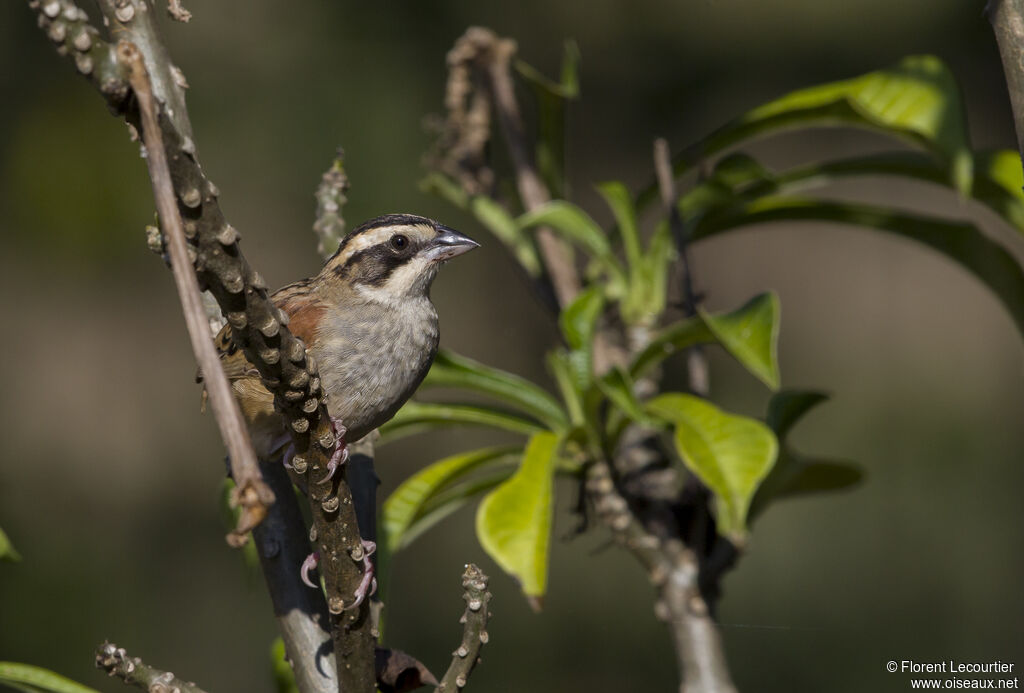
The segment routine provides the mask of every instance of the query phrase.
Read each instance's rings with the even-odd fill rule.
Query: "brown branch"
[[[664,213],[667,215],[679,255],[679,267],[683,288],[683,308],[685,316],[692,317],[697,313],[697,295],[695,291],[692,267],[689,258],[689,239],[677,205],[678,196],[672,170],[669,146],[664,137],[654,141],[654,164]],[[698,345],[687,349],[687,369],[690,388],[694,393],[706,397],[710,391],[708,363],[702,348]]]
[[[515,170],[517,187],[524,206],[529,211],[535,210],[550,201],[551,195],[534,166],[532,153],[528,145],[515,93],[511,72],[511,60],[516,50],[515,42],[508,39],[498,39],[493,33],[488,70],[490,77],[490,84],[498,118]],[[537,242],[560,306],[566,307],[580,291],[580,281],[575,265],[571,248],[558,239],[550,229],[542,227],[537,230]],[[489,30],[477,29],[484,32]]]
[[[142,135],[147,154],[146,158],[161,226],[167,235],[172,271],[184,314],[190,341],[200,367],[205,375],[206,385],[215,418],[227,447],[237,491],[236,499],[242,510],[238,524],[228,538],[233,545],[243,544],[247,533],[265,517],[268,506],[274,502],[274,494],[263,481],[247,429],[209,334],[209,327],[192,264],[188,254],[183,225],[176,203],[167,158],[159,128],[156,106],[147,72],[138,49],[129,41],[121,41],[117,47],[118,59],[125,69],[138,104],[142,122]]]
[[[109,676],[119,678],[126,684],[145,689],[150,693],[206,693],[195,684],[182,680],[170,672],[155,669],[136,657],[129,657],[126,651],[109,642],[105,642],[96,650],[96,667],[105,670]]]
[[[678,539],[659,537],[649,532],[637,521],[626,500],[617,489],[607,463],[600,461],[588,467],[586,487],[598,515],[611,531],[616,542],[632,553],[644,567],[659,597],[654,609],[656,616],[670,626],[681,676],[680,693],[731,693],[736,690],[730,676],[719,634],[700,588],[698,556]]]
[[[220,193],[200,168],[183,100],[175,73],[156,31],[152,7],[143,0],[99,0],[112,34],[126,39],[140,47],[151,77],[155,99],[161,105],[158,124],[185,236],[201,288],[210,290],[231,326],[233,339],[260,374],[285,418],[297,452],[293,462],[297,474],[316,480],[325,479],[327,462],[336,444],[315,362],[306,356],[304,345],[286,329],[286,316],[269,301],[264,280],[248,265],[238,245],[239,234],[224,218],[216,198]],[[361,542],[344,470],[326,482],[309,481],[308,487],[313,519],[312,539],[321,556],[320,569],[324,577],[335,652],[339,662],[339,687],[347,693],[372,693],[374,685],[374,644],[365,603],[357,610],[346,611],[361,580]],[[124,115],[131,122],[139,122],[136,106],[110,44],[101,40],[96,31],[85,28],[86,17],[71,0],[29,1],[39,12],[41,26],[64,53],[73,55],[79,72],[87,76],[106,98],[113,111]]]
[[[488,578],[475,564],[467,564],[462,579],[466,609],[460,621],[464,626],[463,638],[459,646],[453,653],[452,661],[436,690],[443,693],[459,692],[465,687],[469,677],[479,660],[479,654],[482,648],[490,639],[486,627],[491,614],[488,612],[491,595],[487,590]]]
[[[985,12],[993,28],[1001,57],[1010,98],[1018,141],[1018,149],[1024,161],[1024,2],[1020,0],[989,0]]]

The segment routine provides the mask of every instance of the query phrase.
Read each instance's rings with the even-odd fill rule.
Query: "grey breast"
[[[412,394],[423,379],[436,352],[438,341],[438,324],[436,312],[428,298],[422,302],[416,301],[404,302],[398,305],[375,305],[372,310],[339,311],[327,318],[336,321],[332,340],[318,339],[318,349],[313,353],[320,365],[321,379],[328,397],[327,405],[333,415],[340,418],[349,431],[348,439],[353,442],[389,420]]]

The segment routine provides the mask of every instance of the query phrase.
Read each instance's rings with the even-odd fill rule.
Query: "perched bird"
[[[425,217],[393,213],[368,221],[344,237],[339,248],[316,276],[290,284],[273,294],[272,299],[289,317],[288,329],[301,338],[318,365],[321,382],[339,442],[327,468],[329,478],[347,457],[346,438],[355,442],[390,419],[422,382],[436,353],[439,337],[437,313],[428,292],[441,264],[479,246],[469,237]],[[227,326],[215,338],[222,365],[245,417],[257,456],[268,461],[290,442],[284,419],[275,409],[272,394],[263,386],[259,374],[233,341]],[[363,540],[364,576],[348,609],[357,607],[376,587],[370,557],[376,547],[372,541]],[[302,579],[313,588],[308,573],[319,561],[316,553],[309,555],[302,567]]]
[[[289,317],[288,328],[303,341],[317,363],[328,409],[336,420],[339,436],[355,442],[390,419],[414,392],[428,371],[437,349],[439,336],[437,313],[429,297],[429,289],[441,264],[478,246],[472,239],[431,219],[413,215],[393,214],[372,219],[347,234],[334,254],[316,276],[285,286],[270,297]],[[234,343],[227,326],[215,338],[222,365],[246,419],[256,453],[261,459],[269,459],[289,441],[284,419],[275,409],[271,393],[264,387],[255,368]],[[331,475],[346,453],[342,442],[329,467]]]

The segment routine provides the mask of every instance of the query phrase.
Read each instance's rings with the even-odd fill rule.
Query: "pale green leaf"
[[[636,273],[640,270],[642,250],[632,197],[624,184],[618,181],[610,181],[596,185],[597,189],[613,213],[623,244],[632,282],[636,280]]]
[[[405,436],[455,425],[487,426],[511,432],[529,435],[544,430],[543,426],[536,422],[520,415],[484,405],[472,404],[445,404],[408,401],[393,418],[379,429],[383,442],[389,442]]]
[[[659,395],[647,403],[647,409],[651,414],[674,424],[674,437],[677,449],[685,465],[714,493],[717,500],[717,524],[719,532],[739,541],[745,536],[747,513],[754,493],[775,462],[778,450],[776,438],[772,431],[761,422],[745,417],[726,413],[698,397],[676,393]]]
[[[521,377],[480,363],[447,350],[440,350],[421,387],[441,386],[468,389],[488,395],[511,405],[536,418],[552,429],[564,428],[567,422],[565,414],[555,398],[540,387]]]
[[[559,443],[558,435],[546,432],[537,434],[530,440],[518,471],[508,480],[485,497],[478,510],[476,523],[477,533],[482,546],[502,569],[517,579],[524,593],[534,606],[538,606],[546,590],[548,566],[548,554],[553,508],[553,480]]]
[[[644,409],[635,396],[633,382],[626,372],[618,368],[614,368],[597,381],[598,388],[619,410],[635,422],[642,423],[651,423],[651,418]]]
[[[0,560],[4,560],[14,562],[20,561],[21,557],[1,527],[0,530]]]
[[[5,684],[27,686],[37,690],[49,693],[99,693],[95,689],[85,686],[65,677],[43,668],[21,663],[9,662],[0,662],[0,683]]]
[[[737,360],[759,379],[773,389],[778,389],[780,380],[777,359],[777,342],[779,327],[779,299],[773,292],[766,292],[755,297],[737,311],[722,315],[712,315],[699,308],[699,314],[715,337]]]
[[[404,533],[402,539],[402,546],[409,546],[421,535],[452,514],[473,501],[481,495],[490,491],[508,479],[515,471],[516,467],[503,462],[497,466],[487,468],[467,481],[456,483],[440,492],[426,503],[421,512]]]
[[[608,276],[613,288],[620,293],[627,284],[624,271],[614,254],[604,230],[585,212],[577,206],[563,200],[554,200],[519,217],[517,224],[523,229],[544,226],[584,249]]]
[[[677,177],[698,164],[744,141],[792,129],[816,127],[862,127],[907,140],[937,155],[943,164],[951,183],[965,195],[970,191],[973,175],[964,105],[954,76],[940,59],[933,55],[908,56],[895,65],[854,78],[801,89],[754,109],[689,146],[673,158],[673,169]],[[657,197],[657,185],[652,183],[640,195],[637,206],[644,206]]]
[[[480,449],[448,457],[429,465],[404,481],[384,502],[382,516],[383,542],[393,554],[408,543],[403,536],[420,516],[429,500],[448,485],[487,464],[516,453],[521,453],[522,448],[505,446]]]

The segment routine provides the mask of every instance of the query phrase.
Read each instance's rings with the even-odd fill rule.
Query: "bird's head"
[[[339,279],[359,294],[371,299],[389,300],[426,295],[440,265],[450,259],[476,248],[479,244],[461,233],[428,218],[413,215],[391,214],[372,219],[356,228],[343,239],[338,250],[325,266],[321,275]]]

